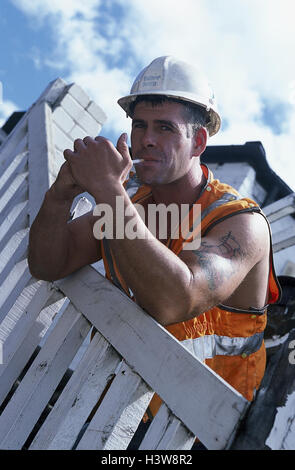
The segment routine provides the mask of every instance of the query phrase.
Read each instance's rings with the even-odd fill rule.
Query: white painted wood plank
[[[78,450],[96,450],[100,449],[107,450],[122,450],[126,449],[135,432],[152,397],[153,393],[138,374],[134,373],[127,364],[123,361],[105,397],[90,423],[77,447]]]
[[[199,361],[149,315],[90,267],[85,267],[80,271],[57,283],[59,287],[83,313],[126,360],[161,397],[174,414],[210,449],[221,449],[225,447],[240,420],[241,415],[247,408],[248,402],[208,367]]]
[[[28,234],[29,229],[25,228],[14,234],[11,238],[8,243],[2,251],[0,258],[0,287],[6,278],[8,274],[18,261],[24,258],[27,252],[28,241],[29,233]]]
[[[87,136],[89,136],[93,138],[96,136],[97,136],[99,128],[97,126],[95,132],[91,132],[90,130],[85,130],[81,127],[79,125],[75,124],[69,135],[70,137],[73,141],[77,139],[82,139]]]
[[[14,334],[13,343],[19,344],[23,339],[17,340],[20,334],[21,339],[23,330],[27,328],[24,323],[20,324],[20,320],[28,322],[30,328],[31,316],[34,320],[41,310],[48,298],[50,298],[52,291],[50,284],[44,281],[36,280],[32,278],[28,285],[23,290],[11,309],[0,325],[0,337],[3,342],[6,342],[11,335],[12,331]],[[10,361],[10,354],[7,354],[6,361]],[[11,354],[15,348],[13,346],[10,351]]]
[[[73,97],[69,94],[66,94],[61,101],[60,104],[62,107],[67,113],[76,123],[79,122],[82,117],[85,113],[85,110],[83,106]]]
[[[52,126],[51,107],[45,102],[39,102],[31,111],[28,118],[28,139],[29,157],[28,161],[29,167],[29,208],[30,226],[41,206],[45,193],[51,184],[49,175],[55,156]]]
[[[23,147],[23,143],[25,142],[27,130],[27,114],[25,114],[13,129],[6,139],[2,144],[0,150],[0,172],[2,172],[10,163],[14,155],[22,151]]]
[[[294,410],[292,414],[289,418],[290,422],[290,426],[286,435],[283,442],[283,449],[286,450],[295,450],[295,423]]]
[[[98,135],[101,129],[101,124],[96,121],[87,111],[85,111],[78,121],[76,125],[72,130],[70,134],[74,135],[76,126],[80,126],[78,127],[84,129],[87,135],[89,135],[94,138]]]
[[[28,226],[28,201],[24,201],[16,204],[3,220],[0,226],[0,253],[9,240],[13,235],[16,232],[23,229]]]
[[[68,86],[64,80],[60,78],[58,78],[50,82],[46,88],[40,96],[37,101],[38,104],[43,101],[45,101],[52,106],[56,105],[56,104],[62,97],[66,91],[68,87]]]
[[[182,424],[180,420],[173,416],[165,404],[163,402],[157,414],[150,425],[138,450],[190,450],[195,440],[194,435]]]
[[[295,245],[295,226],[291,226],[288,230],[284,230],[277,232],[272,235],[272,239],[273,251],[275,253],[291,246]]]
[[[267,217],[270,223],[274,222],[279,219],[291,214],[295,213],[295,193],[291,194],[272,203],[267,206],[263,207],[263,211],[264,213]]]
[[[14,158],[8,167],[2,174],[0,178],[0,197],[1,197],[7,188],[18,173],[24,172],[28,159],[28,151],[25,151],[15,156]]]
[[[30,280],[31,276],[28,266],[27,259],[24,259],[16,264],[10,272],[1,287],[0,294],[0,322],[1,322],[14,303],[21,292]]]
[[[0,449],[20,449],[23,445],[59,382],[66,371],[68,366],[89,330],[90,326],[89,322],[70,304],[60,319],[56,327],[41,350],[0,417]]]
[[[62,153],[65,149],[70,148],[68,149],[73,149],[73,141],[69,136],[69,135],[64,132],[56,123],[53,123],[53,128],[54,142],[55,148],[59,150]]]
[[[28,175],[27,171],[17,175],[13,181],[4,193],[0,199],[0,214],[2,220],[12,208],[13,206],[21,201],[19,200],[21,196],[27,188],[27,179]]]
[[[10,388],[25,366],[28,360],[49,327],[58,307],[57,302],[56,292],[50,288],[50,282],[32,280],[24,289],[0,325],[0,339],[3,345],[3,363],[0,367],[0,402],[1,404]],[[50,307],[45,305],[50,299]]]
[[[84,108],[85,108],[89,105],[90,101],[90,99],[88,95],[86,93],[80,86],[75,83],[69,85],[67,92]]]
[[[73,119],[74,123],[80,126],[86,134],[96,136],[101,128],[101,124],[75,99],[69,94],[66,94],[60,104],[69,116]],[[92,110],[92,115],[96,110],[93,106],[89,108]]]
[[[64,162],[65,164],[65,159],[63,153],[64,152],[62,152],[56,148],[55,157],[56,155],[55,162],[55,167],[58,168],[58,172],[60,167]]]
[[[107,116],[100,106],[98,106],[95,102],[91,101],[89,105],[87,107],[87,112],[98,122],[103,126],[107,119]]]
[[[50,181],[55,181],[59,171],[62,164],[65,163],[65,160],[62,152],[56,147],[55,150],[55,158],[52,165],[50,172]]]
[[[23,371],[32,355],[35,351],[37,347],[39,347],[50,329],[58,307],[59,301],[57,304],[49,306],[42,310],[31,327],[28,333],[11,358],[9,363],[5,369],[5,364],[3,365],[4,371],[1,375],[1,401],[4,399],[13,384],[18,378]],[[6,355],[7,343],[4,343],[3,349],[4,361]]]
[[[54,109],[52,116],[53,122],[61,129],[67,134],[70,133],[71,129],[75,126],[75,122],[72,117],[68,114],[62,106],[58,106],[58,107]]]
[[[47,419],[36,436],[30,448],[31,450],[60,449],[71,449],[80,431],[112,376],[121,360],[121,358],[104,338],[97,332],[88,347],[78,366],[71,377]]]

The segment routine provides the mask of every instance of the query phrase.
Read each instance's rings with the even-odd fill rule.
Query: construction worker
[[[64,152],[65,161],[55,182],[45,195],[44,202],[30,230],[29,263],[31,274],[40,279],[55,280],[66,276],[78,269],[103,258],[107,277],[130,296],[147,312],[176,337],[194,354],[240,392],[246,399],[251,400],[259,386],[265,370],[265,349],[263,341],[263,332],[266,325],[266,306],[278,299],[280,292],[273,268],[270,230],[267,222],[256,202],[242,196],[231,186],[219,182],[208,168],[199,161],[206,147],[208,138],[218,132],[221,122],[213,93],[203,76],[192,66],[170,56],[157,58],[138,75],[129,94],[119,100],[119,104],[132,120],[131,143],[131,158],[125,133],[120,136],[116,147],[104,137],[77,139],[72,150],[68,149]],[[114,225],[118,196],[124,213],[124,229],[131,223],[136,229],[137,238],[127,237],[127,231],[120,237],[105,236],[99,241],[92,230],[100,217],[91,212],[68,223],[69,213],[74,196],[86,191],[93,196],[97,204],[106,204],[112,209]],[[153,204],[175,205],[179,207],[185,203],[192,209],[198,204],[201,208],[201,222],[195,223],[194,215],[188,214],[189,225],[195,228],[172,238],[175,227],[169,219],[167,237],[160,237],[161,220],[158,220],[154,232],[149,229],[147,217],[148,209]],[[161,402],[156,395],[150,406],[150,411],[154,416]],[[190,249],[193,237],[201,236],[199,247]],[[128,177],[132,165],[132,157],[135,161],[136,174]],[[143,215],[139,213],[139,204],[143,210]],[[179,219],[180,228],[184,221]]]

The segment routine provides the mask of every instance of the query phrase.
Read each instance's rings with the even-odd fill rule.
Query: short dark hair
[[[129,109],[129,114],[132,119],[135,107],[138,103],[143,102],[148,102],[153,106],[157,106],[167,102],[175,102],[181,104],[184,108],[184,117],[188,125],[189,123],[192,127],[193,134],[195,134],[198,129],[202,127],[206,127],[209,122],[209,118],[208,113],[205,108],[202,107],[190,102],[176,98],[163,95],[158,95],[149,94],[145,95],[141,95],[137,96],[135,100],[131,102]]]

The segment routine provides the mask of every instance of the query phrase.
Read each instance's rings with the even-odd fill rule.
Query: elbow
[[[50,272],[50,271],[43,268],[43,270],[40,264],[33,261],[32,260],[29,255],[28,260],[28,265],[30,273],[35,279],[40,280],[51,282],[55,281],[61,278],[61,276],[58,276],[57,273]]]
[[[202,294],[202,289],[198,289],[198,296],[196,296],[196,283],[192,275],[185,284],[179,284],[177,289],[171,290],[169,294],[162,292],[155,301],[155,302],[147,312],[152,316],[163,326],[165,326],[190,320],[204,313],[207,305]]]
[[[192,302],[190,297],[189,292],[183,291],[183,294],[176,296],[171,296],[164,298],[160,299],[151,307],[147,311],[157,322],[163,326],[167,326],[173,324],[178,323],[189,320],[197,316],[202,313],[198,307],[192,305]]]
[[[35,279],[40,280],[51,282],[58,279],[54,279],[54,276],[51,276],[46,273],[42,272],[40,269],[36,269],[35,267],[30,264],[29,265],[29,269],[30,273]]]

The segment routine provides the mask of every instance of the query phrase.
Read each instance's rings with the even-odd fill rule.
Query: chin
[[[137,175],[140,180],[143,184],[152,185],[165,184],[165,182],[164,178],[158,176],[146,175],[141,174],[137,173]]]

